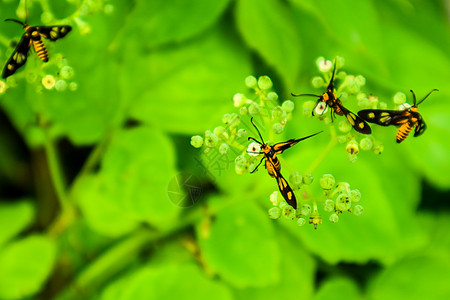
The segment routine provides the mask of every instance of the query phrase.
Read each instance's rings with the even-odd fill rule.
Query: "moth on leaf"
[[[281,167],[279,159],[278,160],[277,155],[283,153],[287,149],[293,146],[299,142],[303,140],[307,139],[322,132],[320,132],[298,139],[291,139],[287,141],[283,142],[277,143],[272,146],[267,145],[264,141],[260,132],[257,127],[253,121],[253,118],[251,118],[251,122],[257,131],[261,141],[259,141],[252,137],[249,137],[248,140],[253,140],[261,146],[260,151],[258,152],[247,151],[248,153],[257,154],[262,154],[264,155],[259,163],[254,170],[249,173],[254,173],[258,168],[264,160],[265,162],[265,167],[271,177],[275,177],[280,191],[287,203],[295,209],[297,209],[297,203],[295,195],[292,189],[281,173]]]
[[[371,134],[371,129],[369,125],[363,120],[355,114],[343,106],[342,102],[336,95],[334,91],[334,81],[336,70],[336,62],[334,62],[334,67],[331,79],[327,87],[327,91],[321,95],[309,94],[295,94],[291,93],[291,95],[295,97],[300,96],[309,96],[318,97],[317,102],[313,109],[312,114],[314,117],[314,111],[319,107],[321,114],[326,113],[326,105],[332,109],[331,116],[333,120],[333,113],[341,116],[344,115],[355,130],[363,134]]]
[[[43,26],[31,26],[25,23],[15,19],[7,19],[4,21],[12,21],[22,25],[25,31],[11,56],[8,60],[2,72],[2,78],[7,78],[13,74],[22,66],[26,63],[29,52],[32,46],[40,59],[44,62],[48,62],[49,57],[47,49],[41,38],[49,39],[51,41],[55,41],[67,35],[72,30],[71,26],[65,25]]]
[[[415,129],[414,138],[420,135],[426,130],[426,125],[418,110],[418,105],[424,101],[432,92],[439,90],[433,89],[421,100],[417,103],[415,94],[411,89],[410,91],[413,96],[413,106],[400,110],[367,109],[358,112],[359,117],[360,117],[368,122],[377,124],[383,126],[387,126],[391,125],[398,126],[399,128],[396,135],[396,139],[397,143],[400,143],[407,138],[415,125]]]

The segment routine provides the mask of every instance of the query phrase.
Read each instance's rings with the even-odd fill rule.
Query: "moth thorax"
[[[271,147],[265,144],[263,144],[261,148],[262,148],[263,153],[268,154],[270,152],[271,148]]]

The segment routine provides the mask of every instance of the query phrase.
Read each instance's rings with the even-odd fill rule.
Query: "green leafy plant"
[[[263,299],[286,298],[319,299],[449,299],[448,192],[450,184],[448,79],[450,75],[448,23],[442,1],[267,0],[126,1],[116,0],[0,0],[0,20],[16,18],[36,25],[67,24],[74,28],[63,40],[48,44],[50,59],[46,64],[31,54],[25,66],[5,81],[0,79],[0,299],[211,299]],[[395,141],[396,128],[372,126],[373,137],[357,134],[342,116],[329,123],[329,111],[320,116],[310,116],[316,99],[290,98],[290,93],[322,93],[332,70],[318,70],[318,54],[331,59],[339,55],[346,58],[344,66],[338,57],[338,95],[351,112],[373,107],[395,109],[409,98],[410,88],[422,96],[435,87],[441,90],[419,107],[428,128],[419,138],[408,138],[399,145]],[[265,139],[273,143],[324,131],[279,155],[283,174],[295,190],[303,217],[293,216],[277,189],[276,181],[262,168],[250,175],[249,170],[259,159],[248,154],[248,136],[257,136],[249,121],[253,115]],[[3,67],[23,32],[18,26],[3,21],[0,32],[0,62]],[[324,219],[315,231],[312,226],[300,228],[296,224],[319,220]],[[322,65],[329,66],[327,59],[320,59]]]
[[[248,125],[244,128],[238,128],[241,123],[247,123],[245,119],[251,117],[258,121],[262,128],[268,128],[269,141],[272,141],[282,134],[287,123],[292,120],[292,115],[295,105],[292,100],[285,100],[278,106],[278,94],[272,90],[273,84],[270,78],[266,76],[262,76],[257,79],[252,75],[245,79],[246,86],[254,91],[254,97],[239,93],[234,95],[233,99],[235,107],[239,108],[239,113],[225,114],[222,119],[225,126],[218,126],[212,131],[208,129],[203,137],[198,135],[191,137],[191,144],[198,149],[204,145],[203,160],[207,169],[212,151],[226,160],[234,160],[236,173],[241,175],[255,169],[261,160],[261,154],[257,155],[261,150],[258,144],[253,142],[246,147],[250,129],[255,129]],[[304,173],[293,171],[289,178],[290,185],[296,190],[298,206],[297,210],[287,204],[285,200],[280,200],[278,191],[271,195],[270,199],[274,207],[269,209],[269,218],[276,219],[282,216],[296,221],[299,226],[304,225],[307,219],[316,229],[318,224],[322,224],[322,218],[318,208],[318,202],[323,203],[324,211],[333,212],[328,219],[335,224],[339,219],[338,214],[345,211],[352,212],[352,204],[360,201],[361,195],[358,190],[351,190],[348,183],[342,182],[336,184],[333,175],[327,174],[322,176],[320,183],[325,192],[323,196],[315,196],[309,186],[314,181],[312,173],[338,143],[346,143],[346,150],[351,161],[355,161],[358,153],[360,143],[362,149],[367,150],[374,148],[372,152],[380,154],[383,148],[381,143],[375,140],[372,136],[366,137],[353,130],[347,119],[339,120],[338,127],[339,131],[347,134],[338,136],[335,125],[332,121],[331,114],[325,114],[328,109],[326,105],[321,107],[312,101],[306,101],[302,106],[304,118],[311,117],[313,110],[317,110],[315,116],[329,126],[330,141],[328,145],[306,169]],[[357,97],[366,101],[359,101],[361,107],[369,106],[375,108],[379,105],[376,97],[371,97],[371,102],[360,89],[365,83],[364,77],[351,75],[341,72],[337,77],[342,79],[343,83],[337,88],[337,94],[347,100],[349,94]],[[318,88],[326,87],[331,78],[332,62],[321,57],[317,61],[317,65],[320,71],[324,73],[324,77],[314,77],[312,81],[313,85]],[[362,215],[363,207],[358,204],[353,211],[357,215]],[[230,157],[230,147],[235,148],[234,156]],[[338,57],[339,65],[343,66],[343,58]],[[337,196],[336,201],[331,200],[332,196]],[[381,102],[382,108],[387,105]],[[355,142],[357,138],[361,138],[359,142]]]

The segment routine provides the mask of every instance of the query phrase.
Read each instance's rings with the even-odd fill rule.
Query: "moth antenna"
[[[336,62],[336,58],[334,61],[334,64],[332,76],[328,86],[327,89],[331,89],[331,88],[333,85],[335,75],[336,71],[336,67],[337,63]]]
[[[12,21],[21,25],[25,27],[25,23],[22,22],[22,21],[15,19],[5,19],[5,21]]]
[[[259,142],[260,144],[264,144],[264,139],[262,137],[262,135],[261,135],[259,130],[255,124],[253,120],[253,116],[251,119],[251,122],[257,131],[259,136],[260,136],[262,142],[263,143]],[[254,140],[257,142],[256,140],[252,138]]]
[[[320,95],[310,94],[297,94],[291,93],[291,95],[295,97],[302,96],[307,96],[320,97]]]
[[[248,140],[252,140],[256,142],[261,145],[262,145],[262,143],[254,138],[252,137],[248,137]]]
[[[415,107],[416,105],[416,96],[413,90],[410,90],[410,92],[411,92],[413,96],[413,101]]]
[[[429,95],[435,91],[440,91],[438,89],[434,89],[432,90],[421,100],[420,101],[420,102],[416,104],[418,105],[424,101]]]

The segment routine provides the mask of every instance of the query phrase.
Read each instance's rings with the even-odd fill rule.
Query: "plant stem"
[[[64,177],[61,170],[59,158],[56,150],[47,128],[43,125],[43,130],[45,138],[45,150],[46,156],[51,178],[58,200],[61,207],[62,211],[66,211],[70,210],[71,205],[66,192],[65,181]]]
[[[136,259],[138,254],[144,245],[155,241],[161,237],[160,233],[152,232],[146,229],[138,229],[127,237],[118,242],[118,243],[108,250],[78,275],[69,287],[58,295],[57,299],[79,299],[83,298],[83,295],[89,295],[92,290],[97,288],[106,281],[128,266],[130,262]]]
[[[92,172],[99,162],[104,152],[106,147],[110,141],[113,134],[109,133],[99,142],[89,155],[86,161],[82,167],[75,180],[70,190],[72,192],[77,184],[81,178],[85,177],[88,174]]]
[[[49,226],[48,234],[53,237],[59,236],[75,219],[76,214],[75,209],[71,203],[67,194],[64,177],[61,170],[60,161],[56,150],[49,132],[45,125],[42,126],[45,139],[45,149],[47,161],[52,183],[56,193],[58,201],[61,207],[61,213],[53,223]]]
[[[326,157],[331,151],[335,146],[337,143],[337,136],[336,131],[333,125],[330,125],[330,131],[331,137],[330,141],[327,146],[322,153],[318,156],[316,158],[307,169],[304,174],[311,174],[320,164]]]

